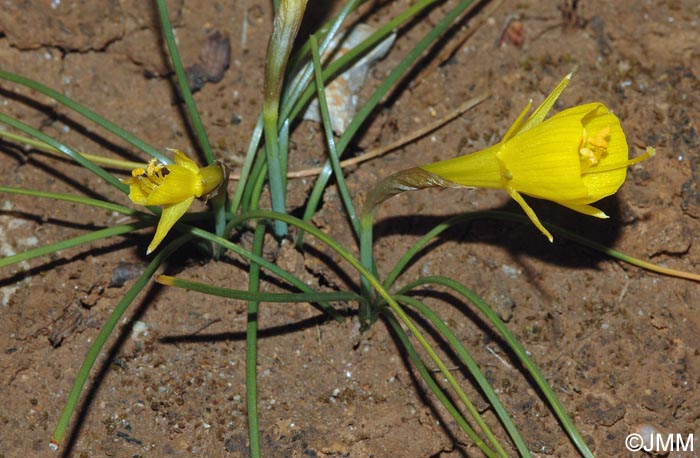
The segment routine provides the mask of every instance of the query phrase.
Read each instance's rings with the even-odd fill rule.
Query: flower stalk
[[[278,136],[279,105],[288,61],[305,11],[307,0],[281,0],[277,9],[273,24],[273,29],[268,48],[266,62],[265,73],[263,107],[263,124],[265,139],[265,146],[272,205],[273,210],[282,213],[286,212],[285,202],[287,161],[286,152],[280,150]],[[275,235],[280,238],[286,236],[288,232],[286,223],[279,221],[275,221]]]

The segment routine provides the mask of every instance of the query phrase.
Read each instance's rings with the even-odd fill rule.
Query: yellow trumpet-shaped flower
[[[132,177],[122,181],[130,187],[129,198],[135,203],[146,206],[151,205],[162,206],[162,213],[154,237],[147,250],[147,255],[155,250],[173,226],[187,211],[196,197],[206,199],[215,195],[219,188],[225,180],[226,172],[222,164],[217,163],[201,168],[193,161],[180,151],[174,149],[174,164],[167,165],[159,163],[154,159],[149,162],[146,168],[137,168],[132,171]]]
[[[600,218],[607,218],[607,214],[589,204],[615,193],[625,181],[627,167],[654,155],[654,148],[648,148],[646,154],[632,160],[628,159],[628,146],[618,118],[601,103],[589,103],[564,110],[548,119],[544,119],[571,78],[570,73],[530,116],[526,118],[532,102],[527,105],[510,128],[500,143],[478,152],[422,166],[420,168],[454,185],[505,189],[523,209],[530,219],[551,242],[554,238],[543,226],[521,194],[553,201],[581,213]]]

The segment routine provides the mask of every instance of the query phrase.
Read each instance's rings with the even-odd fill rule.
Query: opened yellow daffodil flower
[[[148,164],[146,168],[137,168],[132,171],[132,177],[122,181],[130,187],[129,197],[134,203],[145,206],[150,205],[162,206],[162,213],[154,237],[147,250],[148,255],[155,250],[173,226],[187,211],[192,204],[195,198],[201,198],[205,200],[214,195],[225,180],[226,172],[223,164],[217,163],[201,168],[181,151],[174,150],[174,164],[162,164],[153,159]]]
[[[528,104],[499,143],[482,151],[422,166],[418,168],[432,175],[432,179],[447,187],[479,187],[504,189],[519,204],[536,227],[552,242],[553,237],[543,225],[521,194],[553,201],[581,213],[600,218],[607,218],[607,214],[589,204],[615,193],[625,181],[627,167],[654,155],[654,148],[648,148],[646,153],[632,160],[628,159],[628,146],[618,118],[600,103],[589,103],[564,110],[545,121],[544,119],[571,78],[570,73],[528,118],[524,118],[533,103]]]

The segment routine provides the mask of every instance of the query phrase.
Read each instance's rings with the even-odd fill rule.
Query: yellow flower
[[[625,180],[627,167],[654,155],[654,148],[648,148],[645,154],[632,160],[628,159],[628,146],[618,118],[600,103],[591,103],[567,109],[544,121],[545,117],[571,78],[570,73],[526,120],[525,116],[531,107],[532,100],[520,114],[500,143],[478,152],[419,167],[455,185],[505,189],[522,208],[538,229],[553,242],[553,237],[543,226],[521,194],[553,201],[581,213],[600,218],[607,218],[607,214],[589,204],[615,193]]]
[[[154,237],[147,250],[147,255],[155,250],[173,226],[188,210],[195,198],[202,198],[206,199],[214,195],[225,180],[226,173],[223,165],[218,163],[202,168],[180,151],[174,149],[174,164],[166,165],[159,163],[154,159],[149,162],[146,168],[137,168],[132,171],[132,177],[122,181],[130,187],[129,198],[135,203],[146,206],[151,205],[162,206],[162,213]]]

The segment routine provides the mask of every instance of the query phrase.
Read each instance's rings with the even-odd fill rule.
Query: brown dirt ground
[[[700,126],[700,8],[695,0],[657,2],[585,0],[578,2],[577,19],[563,14],[560,1],[506,1],[494,14],[462,23],[439,46],[450,47],[470,24],[486,19],[441,67],[429,68],[437,48],[377,112],[354,148],[356,152],[387,144],[419,128],[470,98],[490,91],[492,99],[438,131],[390,155],[348,170],[348,183],[358,206],[375,180],[404,167],[487,146],[500,137],[530,97],[538,103],[564,74],[577,70],[558,107],[601,100],[620,116],[634,156],[647,145],[657,146],[658,157],[632,168],[621,192],[601,205],[613,218],[594,222],[548,202],[536,205],[539,215],[641,259],[689,271],[700,271]],[[493,305],[531,353],[598,456],[628,456],[623,439],[636,425],[649,424],[667,432],[700,435],[700,329],[698,284],[643,272],[559,238],[552,246],[531,226],[482,221],[453,229],[410,267],[400,284],[423,274],[449,275],[473,288]],[[244,369],[245,304],[151,284],[131,308],[102,355],[63,450],[68,457],[247,457]],[[361,336],[354,321],[331,323],[310,305],[263,305],[259,354],[260,418],[265,457],[455,457],[480,455],[417,378],[382,322]],[[49,456],[48,441],[84,354],[110,311],[129,286],[109,287],[114,271],[142,269],[149,231],[139,236],[100,242],[1,271],[0,342],[0,457]],[[78,100],[161,149],[175,147],[192,152],[192,143],[174,99],[151,7],[137,1],[5,2],[0,13],[0,66],[42,82]],[[260,105],[262,64],[271,21],[270,2],[172,0],[169,4],[186,64],[195,61],[206,35],[218,30],[232,39],[231,65],[220,83],[207,85],[195,96],[217,153],[233,167],[243,154]],[[502,396],[535,456],[577,456],[572,446],[530,382],[469,305],[434,295],[427,299],[474,354]],[[404,194],[386,203],[378,215],[376,251],[381,270],[387,271],[409,245],[445,216],[468,210],[503,208],[520,211],[501,191],[444,190]],[[75,205],[4,195],[0,217],[0,246],[3,256],[120,221],[119,216]],[[0,84],[1,110],[83,151],[116,156],[124,145],[45,97],[4,82]],[[2,184],[126,200],[81,168],[2,142]],[[353,271],[312,240],[312,249],[302,254],[285,247],[277,261],[317,287],[356,287]],[[244,289],[247,277],[234,258],[219,263],[188,261],[174,270],[184,277]],[[455,1],[451,0],[402,31],[390,55],[374,68],[367,90],[371,89]],[[323,160],[319,125],[304,121],[293,134],[292,170],[314,167]],[[315,223],[354,248],[335,189],[330,188]],[[504,23],[512,15],[520,19],[526,39],[521,46],[494,47]],[[408,2],[370,2],[368,22],[380,23]],[[290,183],[290,208],[302,205],[311,183],[308,179]],[[503,435],[483,401],[476,401],[499,434]],[[55,349],[48,338],[57,330],[66,336]],[[145,323],[147,336],[131,334],[136,322]],[[242,25],[247,10],[247,36],[243,40]]]

